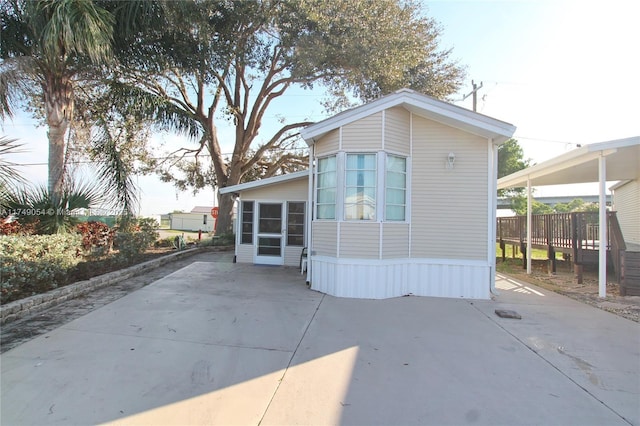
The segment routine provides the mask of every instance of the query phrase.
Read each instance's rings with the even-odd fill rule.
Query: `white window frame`
[[[293,247],[304,247],[306,239],[305,236],[306,231],[305,226],[306,206],[306,202],[302,201],[286,201],[286,226],[285,245]],[[290,218],[294,215],[301,215],[303,220],[301,225],[302,227],[302,234],[290,234]],[[290,211],[291,204],[301,204],[303,208],[301,213],[296,212],[292,214]],[[289,244],[289,238],[291,235],[295,236],[299,236],[302,238],[302,242],[299,244]]]
[[[338,208],[340,201],[338,190],[340,183],[340,178],[341,174],[339,173],[340,167],[339,168],[340,157],[336,154],[317,158],[317,165],[316,170],[314,198],[315,198],[314,218],[318,220],[328,220],[333,221],[338,220]],[[335,173],[335,187],[331,187],[335,190],[335,200],[333,204],[334,210],[333,217],[319,217],[318,213],[321,206],[328,206],[333,203],[320,203],[319,191],[331,188],[329,187],[319,187],[320,177],[322,174],[326,174],[330,173]],[[333,158],[335,162],[335,169],[331,171],[320,171],[320,161],[329,159]]]
[[[384,176],[385,180],[384,191],[384,222],[407,222],[408,208],[407,210],[408,202],[408,182],[409,162],[408,157],[389,153],[385,153],[384,160]],[[388,161],[390,157],[393,157],[404,160],[404,188],[389,187],[388,172],[397,173],[399,172],[389,170],[388,165]],[[404,204],[389,203],[387,192],[389,189],[400,190],[404,190]],[[403,206],[403,219],[391,219],[387,217],[387,206]]]
[[[344,158],[344,175],[343,182],[344,194],[342,198],[342,209],[345,221],[366,222],[378,221],[379,208],[378,206],[379,194],[378,192],[380,179],[379,174],[379,157],[377,152],[348,152]],[[351,206],[364,205],[363,200],[355,203],[347,203],[346,199],[349,188],[356,188],[360,186],[348,186],[348,181],[347,177],[350,172],[360,172],[358,171],[369,172],[373,171],[374,181],[373,186],[366,186],[362,185],[363,188],[372,188],[374,196],[373,205],[373,215],[369,218],[349,218],[347,215],[347,208]],[[373,157],[373,169],[348,169],[349,156],[360,156],[360,155]]]

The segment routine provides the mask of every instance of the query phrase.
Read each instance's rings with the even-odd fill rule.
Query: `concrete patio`
[[[137,424],[161,425],[260,424],[477,424],[640,425],[640,324],[538,288],[498,277],[499,297],[494,301],[483,301],[406,297],[384,300],[340,299],[309,291],[296,269],[232,264],[228,254],[212,254],[210,262],[197,262],[59,328],[4,353],[1,357],[1,421],[3,425]],[[522,320],[498,318],[494,309],[515,309]]]

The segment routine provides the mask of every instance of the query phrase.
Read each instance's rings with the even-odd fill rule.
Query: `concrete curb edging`
[[[204,251],[210,251],[213,247],[203,247],[184,250],[154,259],[120,270],[115,271],[71,284],[39,294],[22,299],[0,306],[0,325],[4,325],[59,304],[65,301],[79,297],[93,291],[132,277],[136,276],[160,266]]]

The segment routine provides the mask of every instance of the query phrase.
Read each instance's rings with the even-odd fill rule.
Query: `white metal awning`
[[[580,183],[599,183],[599,201],[600,208],[599,215],[600,241],[607,241],[606,210],[606,182],[630,180],[637,179],[640,174],[640,136],[587,145],[552,159],[504,177],[498,180],[498,189],[526,187],[528,196],[527,223],[527,252],[531,254],[531,187],[536,186],[541,186]],[[600,244],[599,263],[599,297],[606,297],[606,244]],[[531,273],[531,256],[527,257],[527,273]]]

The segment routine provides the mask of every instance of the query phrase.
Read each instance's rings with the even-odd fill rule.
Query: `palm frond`
[[[18,144],[16,139],[12,139],[2,135],[0,138],[0,185],[4,188],[11,188],[17,184],[26,182],[24,179],[19,173],[17,169],[19,165],[13,162],[6,160],[6,156],[23,152],[25,151],[20,148],[25,144]]]
[[[37,2],[36,7],[40,13],[48,18],[41,31],[41,47],[46,57],[63,57],[69,55],[79,55],[88,57],[94,63],[104,62],[110,57],[114,20],[113,15],[90,0],[58,0],[54,1],[43,1]]]
[[[94,151],[95,159],[99,161],[99,166],[97,172],[97,177],[100,184],[100,188],[110,202],[110,206],[114,208],[122,208],[123,214],[128,215],[134,214],[139,202],[136,185],[133,179],[132,167],[123,157],[118,147],[118,142],[116,138],[112,137],[107,125],[105,123],[103,128],[94,142]]]
[[[59,196],[54,197],[45,185],[33,186],[10,190],[2,199],[2,207],[11,212],[22,223],[34,223],[37,231],[40,234],[50,234],[70,232],[78,222],[77,216],[82,213],[81,209],[88,209],[98,205],[103,201],[104,196],[99,188],[89,182],[77,181],[72,181],[73,183],[67,186]]]
[[[147,122],[151,122],[160,130],[174,131],[178,133],[186,135],[193,139],[199,139],[202,134],[202,127],[192,114],[180,108],[175,104],[163,97],[145,90],[138,87],[119,82],[115,82],[111,85],[110,94],[111,104],[121,111],[122,115],[127,115],[135,117],[139,120]]]

